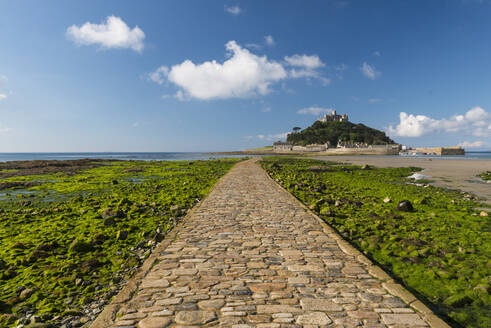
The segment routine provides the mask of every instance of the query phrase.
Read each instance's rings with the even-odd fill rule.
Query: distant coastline
[[[96,159],[131,160],[178,161],[179,160],[205,160],[223,158],[257,156],[334,156],[355,155],[363,157],[387,157],[391,158],[400,157],[397,155],[379,155],[351,154],[347,153],[339,154],[313,154],[297,153],[293,152],[285,154],[275,153],[269,150],[260,148],[258,149],[252,149],[222,152],[69,152],[23,153],[0,153],[0,162],[15,161],[40,160],[65,160],[89,158]],[[408,156],[405,158],[459,159],[465,160],[478,159],[491,159],[491,151],[468,151],[465,156],[432,156],[428,155],[422,156]]]

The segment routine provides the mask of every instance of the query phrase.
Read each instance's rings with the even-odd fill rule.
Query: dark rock
[[[466,295],[454,295],[445,299],[444,303],[454,308],[458,308],[463,307],[473,302],[473,299]]]
[[[101,233],[100,234],[96,234],[93,239],[94,244],[99,245],[103,244],[104,242],[107,238],[107,236]]]
[[[106,208],[101,211],[101,213],[100,213],[103,219],[112,218],[122,218],[124,217],[124,213],[122,210],[118,209],[116,209]]]
[[[83,270],[87,271],[91,271],[100,267],[104,264],[95,258],[91,258],[83,262],[81,266]]]
[[[17,276],[17,272],[15,267],[12,266],[10,267],[2,273],[0,273],[0,279],[5,279],[5,280],[13,278]]]
[[[404,201],[399,202],[396,209],[399,211],[410,212],[411,212],[414,210],[413,206],[411,202],[407,200],[402,200]]]
[[[105,219],[103,223],[105,227],[106,226],[111,226],[115,224],[116,223],[114,219],[115,218],[109,217]]]
[[[0,300],[0,313],[4,312],[8,310],[8,305],[4,302]]]
[[[28,262],[31,263],[33,263],[42,258],[46,258],[49,257],[49,256],[48,252],[41,250],[36,250],[38,249],[34,250],[28,258]]]
[[[370,165],[366,164],[362,165],[361,169],[364,170],[370,170],[371,169]]]
[[[15,249],[26,249],[26,245],[24,243],[20,242],[17,242],[10,248]]]
[[[119,240],[125,240],[128,236],[128,232],[125,230],[122,230],[118,231],[116,238]]]
[[[15,288],[18,293],[19,293],[26,289],[24,286],[16,286],[16,288]]]
[[[164,238],[163,234],[159,233],[156,233],[154,237],[155,242],[157,242],[157,243],[162,241]]]
[[[75,239],[70,246],[70,250],[71,250],[75,252],[88,252],[93,250],[94,248],[92,243],[83,240],[77,239]]]
[[[59,244],[55,241],[51,243],[42,244],[44,243],[38,245],[36,249],[36,250],[48,252],[53,250],[59,247]]]
[[[174,205],[170,207],[170,211],[175,215],[179,215],[180,211],[180,207],[178,205]]]
[[[7,268],[7,266],[6,262],[4,262],[1,258],[0,260],[0,270],[3,269]]]

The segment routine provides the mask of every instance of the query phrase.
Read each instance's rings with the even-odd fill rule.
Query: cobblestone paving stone
[[[144,278],[132,297],[119,311],[112,326],[121,328],[206,327],[212,326],[242,328],[253,327],[427,327],[425,321],[402,300],[388,293],[380,281],[368,273],[367,265],[345,251],[333,234],[326,233],[318,221],[285,192],[278,187],[254,161],[246,161],[238,164],[222,179],[194,213],[186,218],[175,239],[158,255],[158,261]]]

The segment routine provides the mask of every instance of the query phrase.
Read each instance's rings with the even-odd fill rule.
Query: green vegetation
[[[370,145],[381,144],[392,144],[395,142],[388,137],[387,137],[384,132],[368,127],[362,124],[356,124],[349,122],[324,122],[316,121],[313,125],[299,132],[294,132],[287,135],[287,142],[291,142],[297,145],[322,144],[328,142],[333,146],[337,145],[338,141],[341,141],[353,143],[366,143]]]
[[[296,159],[266,158],[261,163],[271,177],[318,214],[348,240],[400,280],[411,290],[424,299],[436,310],[450,318],[449,322],[456,326],[475,327],[491,327],[490,291],[491,277],[491,222],[488,216],[479,216],[478,205],[471,195],[421,184],[406,178],[419,168],[382,168],[364,167],[319,161]],[[403,211],[397,209],[399,202],[409,200],[414,208]]]
[[[255,151],[268,150],[272,150],[273,148],[273,146],[266,146],[264,147],[255,148],[245,149],[248,151]]]
[[[491,171],[487,171],[483,172],[480,174],[479,175],[482,179],[486,181],[491,180]]]
[[[4,186],[25,186],[28,181],[33,187],[17,189],[7,188],[0,191],[0,327],[12,326],[29,311],[37,315],[42,322],[59,323],[54,316],[65,317],[83,314],[85,308],[92,302],[99,304],[110,299],[118,290],[118,284],[129,278],[148,255],[153,247],[186,211],[207,194],[216,181],[226,173],[237,161],[236,159],[186,162],[154,162],[98,161],[90,168],[77,171],[15,176],[0,179]]]

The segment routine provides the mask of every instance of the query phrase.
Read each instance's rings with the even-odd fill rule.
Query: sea
[[[0,153],[0,162],[34,160],[70,160],[87,158],[96,159],[129,160],[162,161],[195,160],[204,160],[224,158],[234,158],[247,157],[252,155],[213,154],[201,152],[79,152],[68,152],[52,153],[45,152],[41,153]],[[491,159],[491,150],[484,152],[468,152],[463,156],[430,156],[422,155],[409,157],[417,157],[441,159],[460,159],[464,160],[481,159]]]
[[[203,152],[63,152],[55,153],[42,152],[38,153],[0,153],[0,162],[15,161],[38,160],[71,160],[88,158],[93,159],[129,160],[162,161],[196,160],[206,160],[224,158],[234,158],[247,157],[247,155],[237,155],[221,154],[217,155]]]

